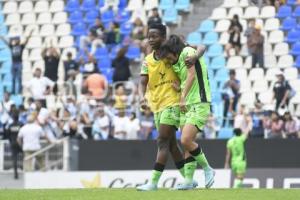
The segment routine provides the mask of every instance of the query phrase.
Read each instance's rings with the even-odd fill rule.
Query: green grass
[[[138,192],[133,189],[88,189],[48,190],[8,190],[0,190],[0,200],[186,200],[184,199],[193,200],[300,200],[300,190],[284,190],[274,189],[270,190],[260,189],[244,189],[234,190],[230,189],[222,190],[205,190],[183,191],[175,191],[161,190],[154,192]]]

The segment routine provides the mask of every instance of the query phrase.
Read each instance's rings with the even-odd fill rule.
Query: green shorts
[[[246,172],[246,170],[247,166],[246,161],[238,161],[240,162],[236,162],[231,164],[231,168],[233,172],[235,175],[240,174],[245,174]]]
[[[166,108],[161,111],[154,114],[155,125],[157,130],[159,130],[159,128],[160,124],[164,124],[174,126],[177,128],[179,127],[180,119],[180,111],[179,106],[173,106],[175,107],[170,107]]]
[[[199,130],[203,130],[211,111],[209,103],[196,103],[198,104],[194,104],[188,105],[186,106],[187,110],[187,111],[183,113],[182,111],[180,114],[180,125],[181,127],[187,124],[195,125]]]

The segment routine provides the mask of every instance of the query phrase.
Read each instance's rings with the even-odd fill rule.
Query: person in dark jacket
[[[127,48],[122,48],[118,51],[117,56],[114,60],[113,59],[112,66],[115,70],[114,71],[113,78],[113,82],[124,81],[128,81],[128,80],[131,76],[131,74],[129,66],[129,59],[126,57],[125,57],[127,50]]]

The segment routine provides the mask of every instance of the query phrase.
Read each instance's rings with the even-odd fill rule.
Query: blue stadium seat
[[[1,68],[4,68],[2,67],[7,65],[6,62],[11,60],[11,53],[10,49],[5,47],[6,48],[0,49],[0,62],[5,62],[3,63],[2,64]],[[1,71],[4,69],[0,69]]]
[[[129,20],[131,16],[130,12],[125,10],[119,10],[118,14],[115,19],[118,23],[124,23],[128,21],[129,21]]]
[[[104,6],[105,4],[105,0],[98,0],[98,7],[100,8]]]
[[[276,17],[280,18],[284,18],[289,17],[292,15],[292,8],[290,6],[282,5],[284,6],[280,6],[278,11]]]
[[[78,24],[74,24],[73,28],[72,33],[74,36],[78,36],[85,35],[86,33],[86,27],[84,23],[76,23]]]
[[[127,0],[119,0],[119,3],[118,8],[122,10],[124,10],[127,6]]]
[[[296,31],[300,31],[300,25],[299,23],[296,27]]]
[[[300,54],[300,42],[296,42],[296,44],[295,42],[291,49],[290,54],[294,55],[295,56],[299,56]]]
[[[101,72],[103,69],[111,68],[111,59],[110,59],[107,57],[101,57],[97,62],[98,68]]]
[[[206,45],[210,45],[218,42],[218,34],[215,32],[207,32],[205,35],[203,40],[202,43]]]
[[[121,35],[126,36],[130,35],[132,30],[132,28],[133,28],[131,23],[123,23],[122,25],[121,23],[120,30]]]
[[[215,77],[215,81],[223,82],[227,80],[228,80],[229,76],[229,72],[227,68],[223,68],[219,69],[216,73]]]
[[[297,26],[297,22],[295,18],[289,17],[288,17],[284,19],[282,23],[282,26],[280,28],[281,30],[288,31],[295,28]]]
[[[94,10],[98,8],[96,8],[96,4],[95,0],[83,0],[82,4],[81,5],[81,10],[86,11]]]
[[[170,9],[174,9],[174,0],[161,0],[159,4],[159,9],[164,10]]]
[[[215,44],[211,45],[208,49],[208,50],[206,54],[207,56],[212,57],[223,55],[224,51],[223,53],[223,47],[219,44]]]
[[[300,6],[297,6],[294,11],[293,13],[293,17],[300,17]]]
[[[130,59],[139,59],[141,55],[141,52],[139,47],[132,45],[131,46],[130,45],[126,54],[126,58],[127,57]]]
[[[99,16],[99,11],[97,10],[92,10],[86,13],[84,21],[91,24],[95,22],[96,18],[100,17]]]
[[[228,139],[232,137],[233,136],[233,132],[232,128],[221,128],[218,134],[218,139]]]
[[[212,96],[212,102],[217,103],[222,103],[221,93],[218,91],[218,88],[214,88],[212,91],[211,98]]]
[[[78,10],[80,9],[80,5],[79,0],[68,0],[65,7],[65,10],[69,12],[74,12],[72,11]]]
[[[0,13],[0,24],[4,24],[4,18],[3,14]]]
[[[102,73],[107,79],[110,84],[112,83],[112,79],[114,71],[114,69],[112,68],[106,68],[101,71]]]
[[[23,104],[23,99],[22,95],[13,95],[9,98],[16,104],[14,105],[19,106]]]
[[[106,47],[100,47],[99,49],[98,47],[95,53],[94,56],[96,59],[108,58],[109,57],[109,53]]]
[[[300,36],[299,38],[300,34],[300,30],[298,30],[294,29],[294,30],[289,31],[287,36],[285,40],[286,42],[290,43],[294,43],[298,41],[300,41]]]
[[[190,7],[191,3],[190,5],[190,0],[176,0],[175,7],[176,9],[181,11],[188,12],[190,11]]]
[[[201,38],[201,34],[197,32],[191,32],[193,33],[189,33],[187,37],[186,42],[190,45],[198,45],[200,44],[202,40]]]
[[[8,32],[7,34],[7,26],[3,25],[0,25],[0,35],[5,36],[7,36]]]
[[[210,64],[210,60],[209,57],[204,54],[204,61],[207,66],[211,65]]]
[[[295,5],[296,5],[297,1],[298,0],[288,0],[286,1],[287,5],[292,5],[290,6]]]
[[[296,59],[294,66],[298,68],[300,68],[300,57],[299,55]]]
[[[112,10],[108,10],[102,13],[101,14],[101,21],[106,24],[107,23],[113,22],[114,18],[114,12]]]
[[[6,73],[4,76],[2,81],[5,82],[12,82],[12,74],[10,73]]]
[[[75,11],[70,13],[68,20],[69,22],[74,24],[75,23],[83,22],[82,21],[83,19],[82,12],[77,10]]]
[[[204,20],[200,25],[198,29],[196,30],[199,32],[203,33],[213,31],[215,26],[214,21],[210,20]]]
[[[176,9],[172,8],[168,8],[170,9],[166,9],[162,18],[165,23],[177,24],[178,17],[178,13]]]
[[[217,56],[219,57],[215,57],[213,58],[211,63],[209,67],[211,69],[217,69],[224,68],[226,65],[226,61],[224,57],[225,56]]]

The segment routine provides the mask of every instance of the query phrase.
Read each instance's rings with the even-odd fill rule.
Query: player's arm
[[[187,68],[187,77],[185,86],[182,91],[180,101],[180,108],[183,112],[184,111],[186,110],[185,105],[185,100],[192,86],[193,82],[195,78],[195,67],[190,67],[186,66]]]
[[[195,64],[197,60],[203,56],[206,50],[206,46],[205,46],[201,44],[198,47],[197,45],[197,50],[195,54],[191,56],[188,56],[185,60],[185,64],[190,67],[191,67]]]
[[[224,167],[225,169],[229,169],[230,168],[230,164],[231,154],[230,150],[227,148],[226,154]]]
[[[147,87],[149,79],[148,74],[148,67],[146,61],[145,61],[142,66],[141,68],[141,72],[139,86],[139,90],[140,104],[142,109],[145,109],[147,107],[147,103],[145,95],[146,95]]]

